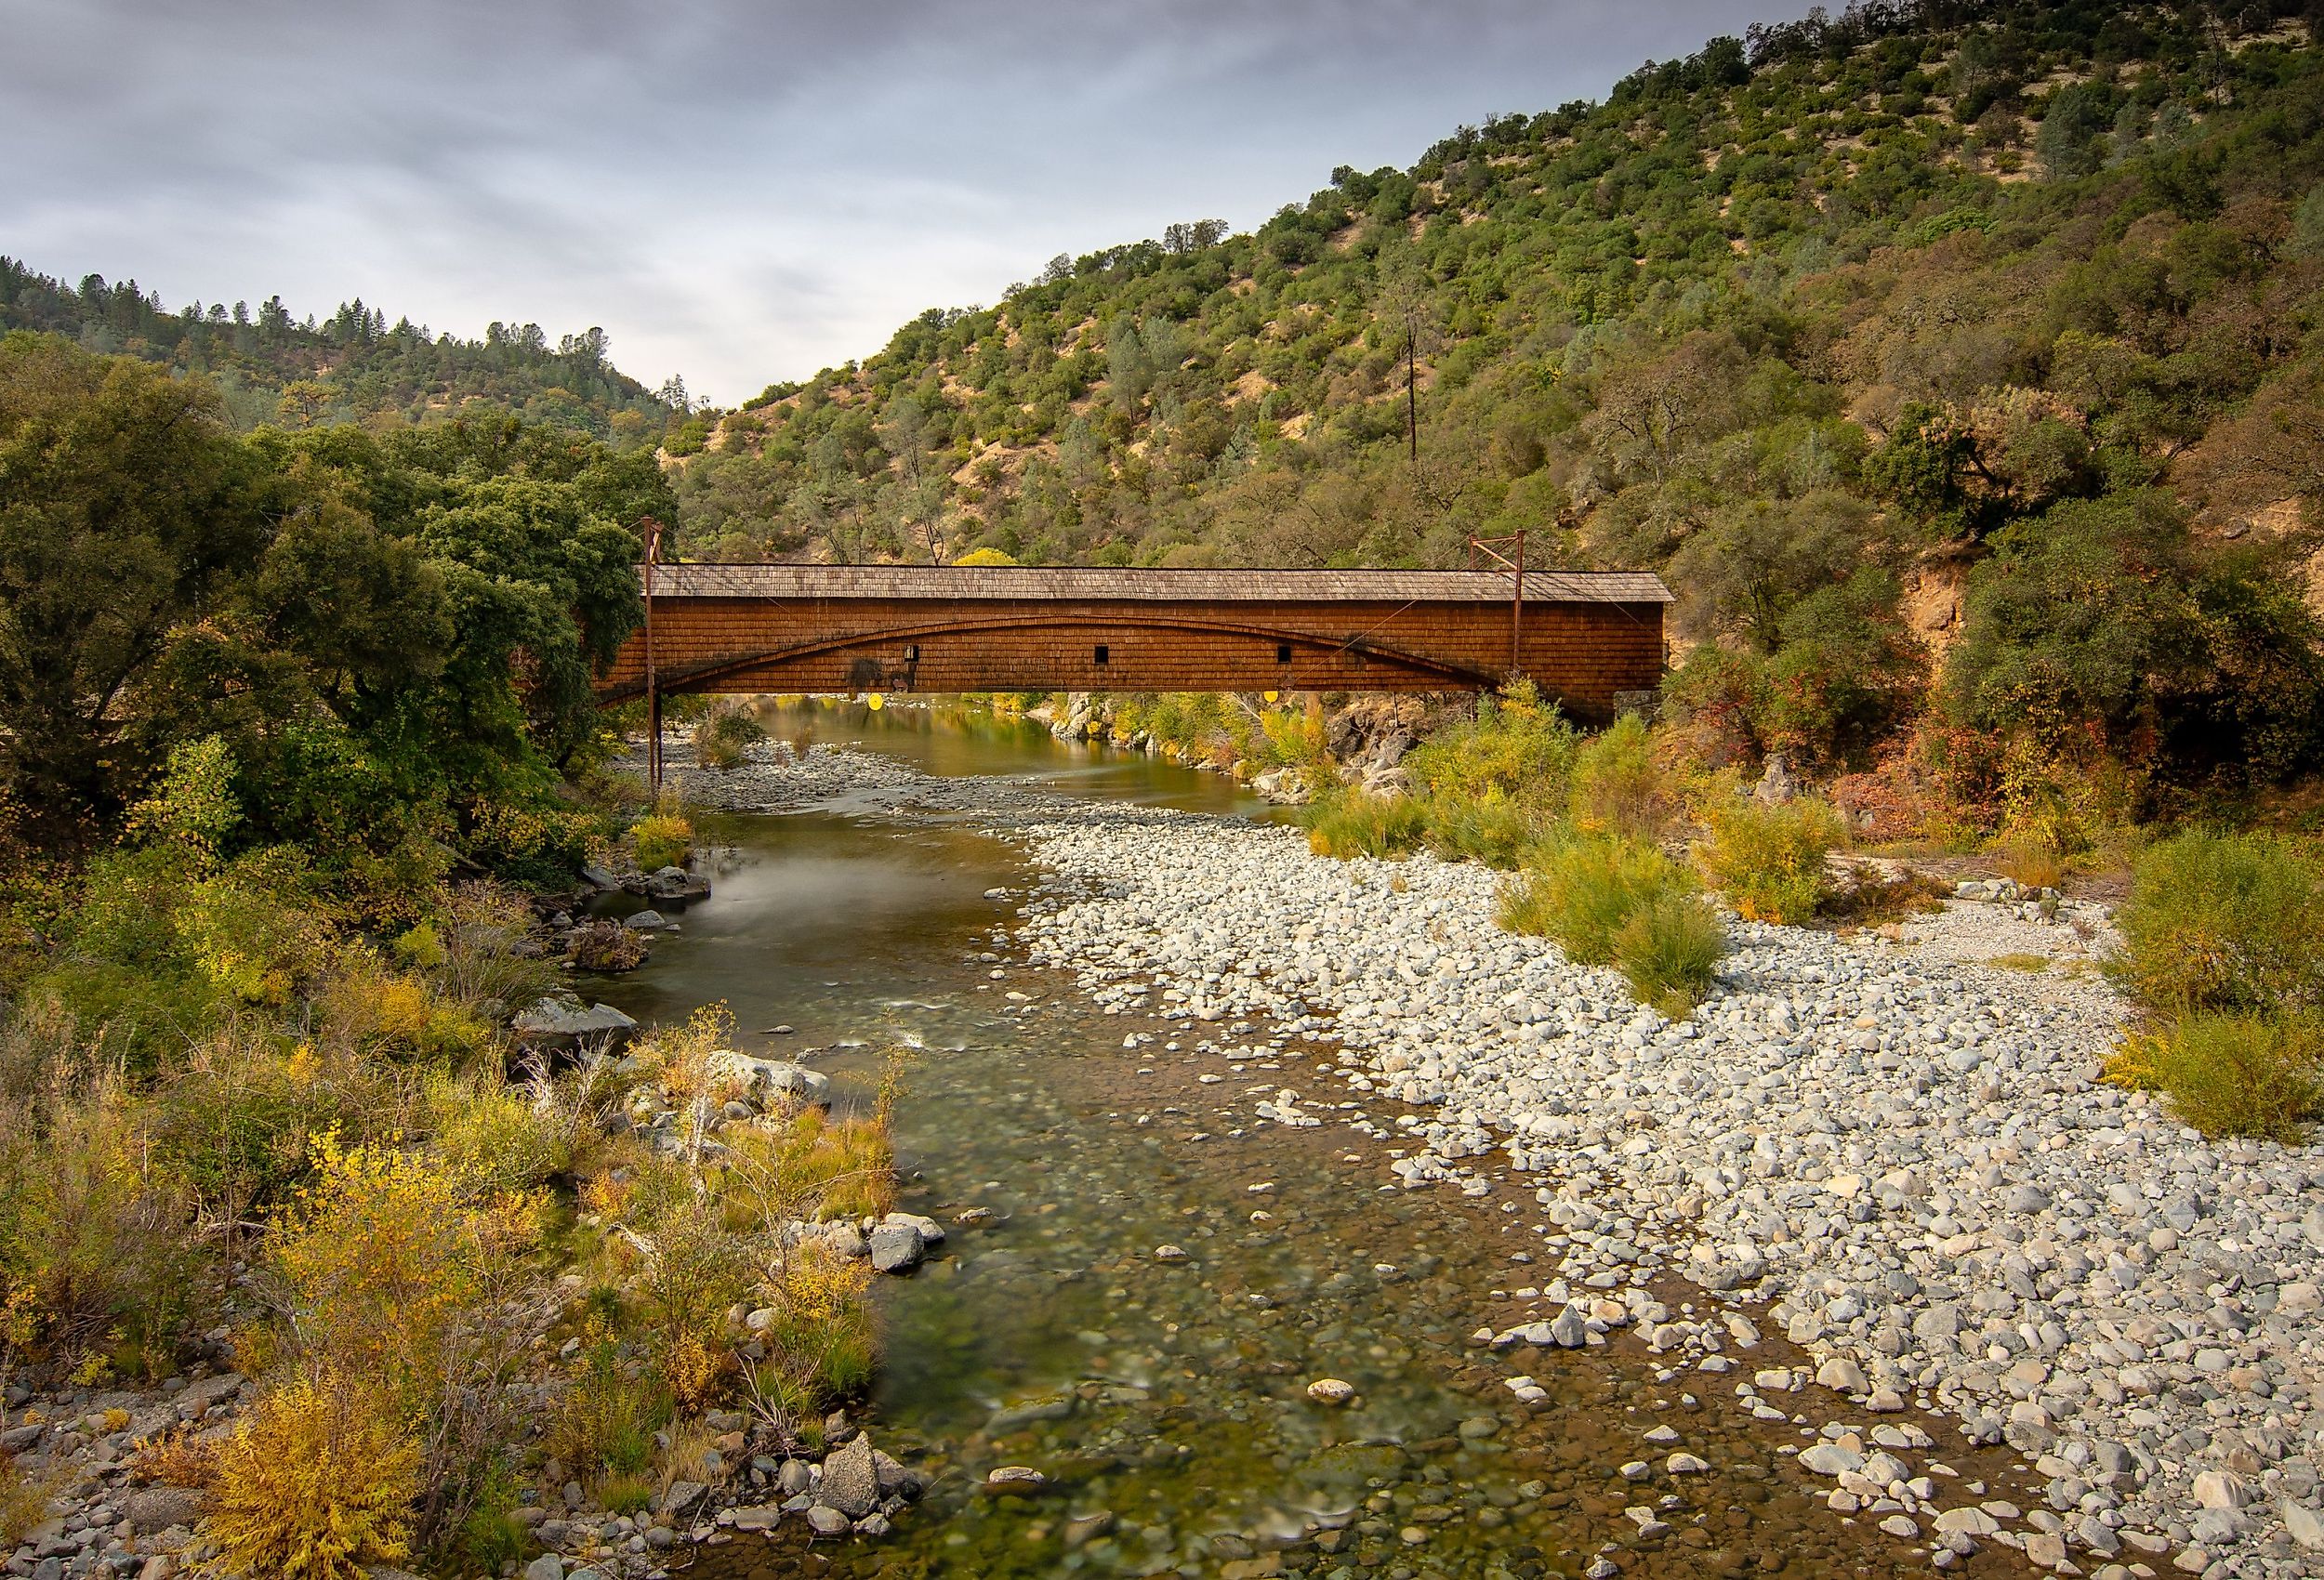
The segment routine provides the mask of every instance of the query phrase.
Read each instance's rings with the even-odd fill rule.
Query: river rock
[[[2316,1508],[2286,1497],[2278,1508],[2289,1535],[2302,1547],[2312,1550],[2324,1550],[2324,1515]]]
[[[2248,1482],[2233,1471],[2213,1469],[2201,1472],[2195,1477],[2192,1489],[2195,1500],[2199,1507],[2209,1509],[2240,1509],[2253,1502],[2255,1494]]]
[[[513,1028],[522,1035],[536,1037],[574,1037],[633,1033],[638,1024],[634,1019],[617,1008],[600,1002],[585,1007],[578,999],[544,998],[514,1018]]]
[[[197,1489],[156,1486],[131,1494],[120,1504],[120,1513],[139,1534],[151,1534],[175,1526],[192,1527],[203,1518],[210,1500],[206,1493]]]
[[[869,1238],[869,1257],[874,1269],[881,1273],[900,1274],[908,1272],[919,1266],[927,1251],[920,1230],[911,1224],[884,1222],[874,1229]]]
[[[824,1460],[820,1501],[855,1520],[867,1515],[879,1501],[879,1490],[872,1446],[867,1437],[860,1435],[827,1455]]]
[[[1825,1442],[1814,1444],[1801,1453],[1799,1462],[1802,1468],[1820,1475],[1836,1477],[1842,1474],[1859,1470],[1866,1462],[1862,1455],[1833,1442]]]
[[[1048,1486],[1048,1478],[1040,1470],[1022,1466],[1006,1466],[989,1469],[982,1484],[985,1492],[996,1494],[1024,1494],[1041,1492]]]
[[[1318,1403],[1327,1405],[1342,1405],[1353,1397],[1356,1391],[1353,1385],[1339,1378],[1326,1377],[1311,1382],[1306,1389],[1307,1398]]]
[[[830,1084],[828,1076],[795,1062],[763,1059],[729,1049],[714,1050],[706,1061],[715,1075],[756,1099],[785,1098],[828,1107]]]
[[[945,1243],[946,1231],[931,1217],[891,1210],[881,1221],[883,1225],[909,1227],[918,1232],[926,1245],[932,1247]]]

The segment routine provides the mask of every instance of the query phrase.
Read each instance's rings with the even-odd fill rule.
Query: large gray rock
[[[878,1505],[879,1498],[878,1473],[871,1443],[866,1436],[860,1435],[827,1455],[823,1463],[823,1477],[820,1496],[823,1503],[848,1515],[851,1520],[863,1518]]]
[[[638,1023],[625,1012],[601,1002],[585,1007],[577,999],[544,999],[516,1016],[514,1026],[519,1034],[533,1036],[584,1036],[634,1032]]]
[[[2324,1515],[2314,1509],[2286,1497],[2280,1504],[2280,1509],[2288,1533],[2298,1545],[2310,1550],[2324,1550]]]
[[[152,1487],[131,1494],[122,1504],[120,1511],[139,1535],[151,1534],[175,1526],[192,1527],[203,1518],[209,1502],[208,1494],[197,1489],[172,1487]]]
[[[709,1060],[716,1075],[741,1087],[749,1096],[759,1100],[779,1098],[828,1106],[830,1084],[828,1076],[792,1061],[767,1060],[724,1048],[712,1054]]]
[[[545,1553],[532,1560],[522,1571],[522,1580],[565,1580],[561,1556],[552,1553]]]
[[[926,1247],[923,1236],[916,1227],[908,1224],[884,1223],[876,1228],[869,1238],[869,1253],[872,1265],[878,1272],[899,1274],[912,1271],[924,1259]]]

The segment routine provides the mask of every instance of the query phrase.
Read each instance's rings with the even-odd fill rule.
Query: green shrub
[[[516,1487],[506,1462],[496,1464],[486,1476],[473,1506],[459,1525],[457,1547],[475,1565],[489,1574],[496,1574],[521,1561],[531,1545],[530,1531],[516,1516]]]
[[[767,738],[765,731],[750,714],[737,709],[720,709],[697,727],[693,734],[693,746],[699,766],[723,771],[738,767],[746,760],[747,747]]]
[[[424,1102],[433,1152],[470,1190],[484,1194],[519,1192],[536,1186],[568,1168],[572,1162],[571,1139],[556,1118],[493,1073],[482,1077],[455,1075],[442,1070],[429,1072],[423,1082]]]
[[[622,1348],[608,1326],[592,1322],[565,1388],[549,1415],[544,1437],[545,1449],[578,1472],[592,1475],[601,1470],[613,1478],[640,1476],[653,1460],[654,1434],[671,1415],[671,1402],[667,1392],[640,1379],[625,1361]]]
[[[1616,957],[1616,940],[1633,915],[1670,896],[1692,894],[1695,887],[1691,875],[1655,847],[1617,839],[1578,836],[1544,848],[1519,878],[1502,890],[1497,915],[1508,930],[1549,936],[1571,960],[1585,965],[1610,964]]]
[[[1665,773],[1654,763],[1648,728],[1636,714],[1626,714],[1607,730],[1580,748],[1574,757],[1569,796],[1570,815],[1576,827],[1585,833],[1638,840],[1655,839],[1670,821],[1673,806]]]
[[[1411,797],[1396,796],[1380,796],[1355,789],[1316,797],[1301,813],[1311,849],[1319,854],[1346,859],[1357,856],[1403,857],[1419,847],[1427,831],[1424,809]]]
[[[2324,1116],[2324,1027],[2313,1017],[2198,1012],[2156,1032],[2131,1039],[2109,1064],[2107,1076],[2116,1083],[2163,1090],[2181,1118],[2209,1136],[2252,1136],[2297,1146],[2306,1139],[2310,1122]]]
[[[2317,863],[2290,840],[2267,835],[2189,833],[2163,841],[2147,851],[2137,863],[2129,898],[2117,917],[2125,943],[2110,968],[2124,989],[2152,1009],[2174,1012],[2200,1009],[2257,1012],[2324,1008],[2324,889]]]
[[[1455,723],[1409,753],[1403,767],[1427,800],[1449,807],[1478,803],[1496,797],[1508,803],[1554,808],[1563,804],[1580,737],[1552,704],[1542,703],[1531,680],[1513,682],[1498,697],[1481,697],[1475,720]]]
[[[1709,876],[1744,917],[1774,923],[1802,924],[1815,915],[1829,895],[1829,882],[1825,864],[1826,856],[1844,836],[1844,825],[1839,813],[1818,798],[1802,797],[1773,806],[1734,796],[1723,799],[1709,814],[1710,837],[1700,850]]]
[[[1661,894],[1631,914],[1613,940],[1614,959],[1638,998],[1671,1019],[1684,1018],[1713,984],[1715,967],[1728,950],[1724,928],[1716,913],[1700,896],[1672,890]]]
[[[10,1295],[0,1333],[0,1360],[51,1359],[67,1372],[89,1363],[162,1376],[170,1371],[177,1344],[210,1294],[208,1280],[201,1279],[193,1194],[154,1152],[139,1112],[115,1082],[101,1079],[51,1095],[43,1110],[25,1100],[0,1109],[0,1276]]]
[[[621,1474],[608,1477],[599,1489],[598,1503],[614,1515],[638,1515],[649,1508],[655,1495],[655,1490],[650,1481],[638,1474]]]

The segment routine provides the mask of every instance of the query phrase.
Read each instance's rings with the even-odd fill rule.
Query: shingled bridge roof
[[[1089,568],[670,563],[654,567],[655,599],[1040,599],[1086,601],[1403,602],[1507,603],[1512,599],[1513,577],[1507,572],[1477,571]],[[1524,578],[1527,602],[1670,603],[1673,597],[1657,575],[1644,573],[1527,572]]]

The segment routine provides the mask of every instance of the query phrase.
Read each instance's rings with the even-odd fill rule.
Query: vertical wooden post
[[[647,517],[640,523],[645,529],[643,571],[643,656],[648,731],[647,766],[650,797],[658,805],[663,778],[662,704],[658,684],[654,631],[654,572],[664,528],[657,519]]]
[[[1512,591],[1510,678],[1513,678],[1519,672],[1522,659],[1522,624],[1524,609],[1525,555],[1527,533],[1521,530],[1512,534],[1490,538],[1472,535],[1468,539],[1471,569],[1479,568],[1480,558],[1487,559],[1512,572]],[[1506,555],[1500,551],[1503,545],[1509,546],[1513,553]]]
[[[1521,639],[1524,595],[1525,533],[1522,530],[1515,535],[1514,594],[1512,605],[1512,647],[1510,672],[1512,678],[1519,672],[1521,657]]]

